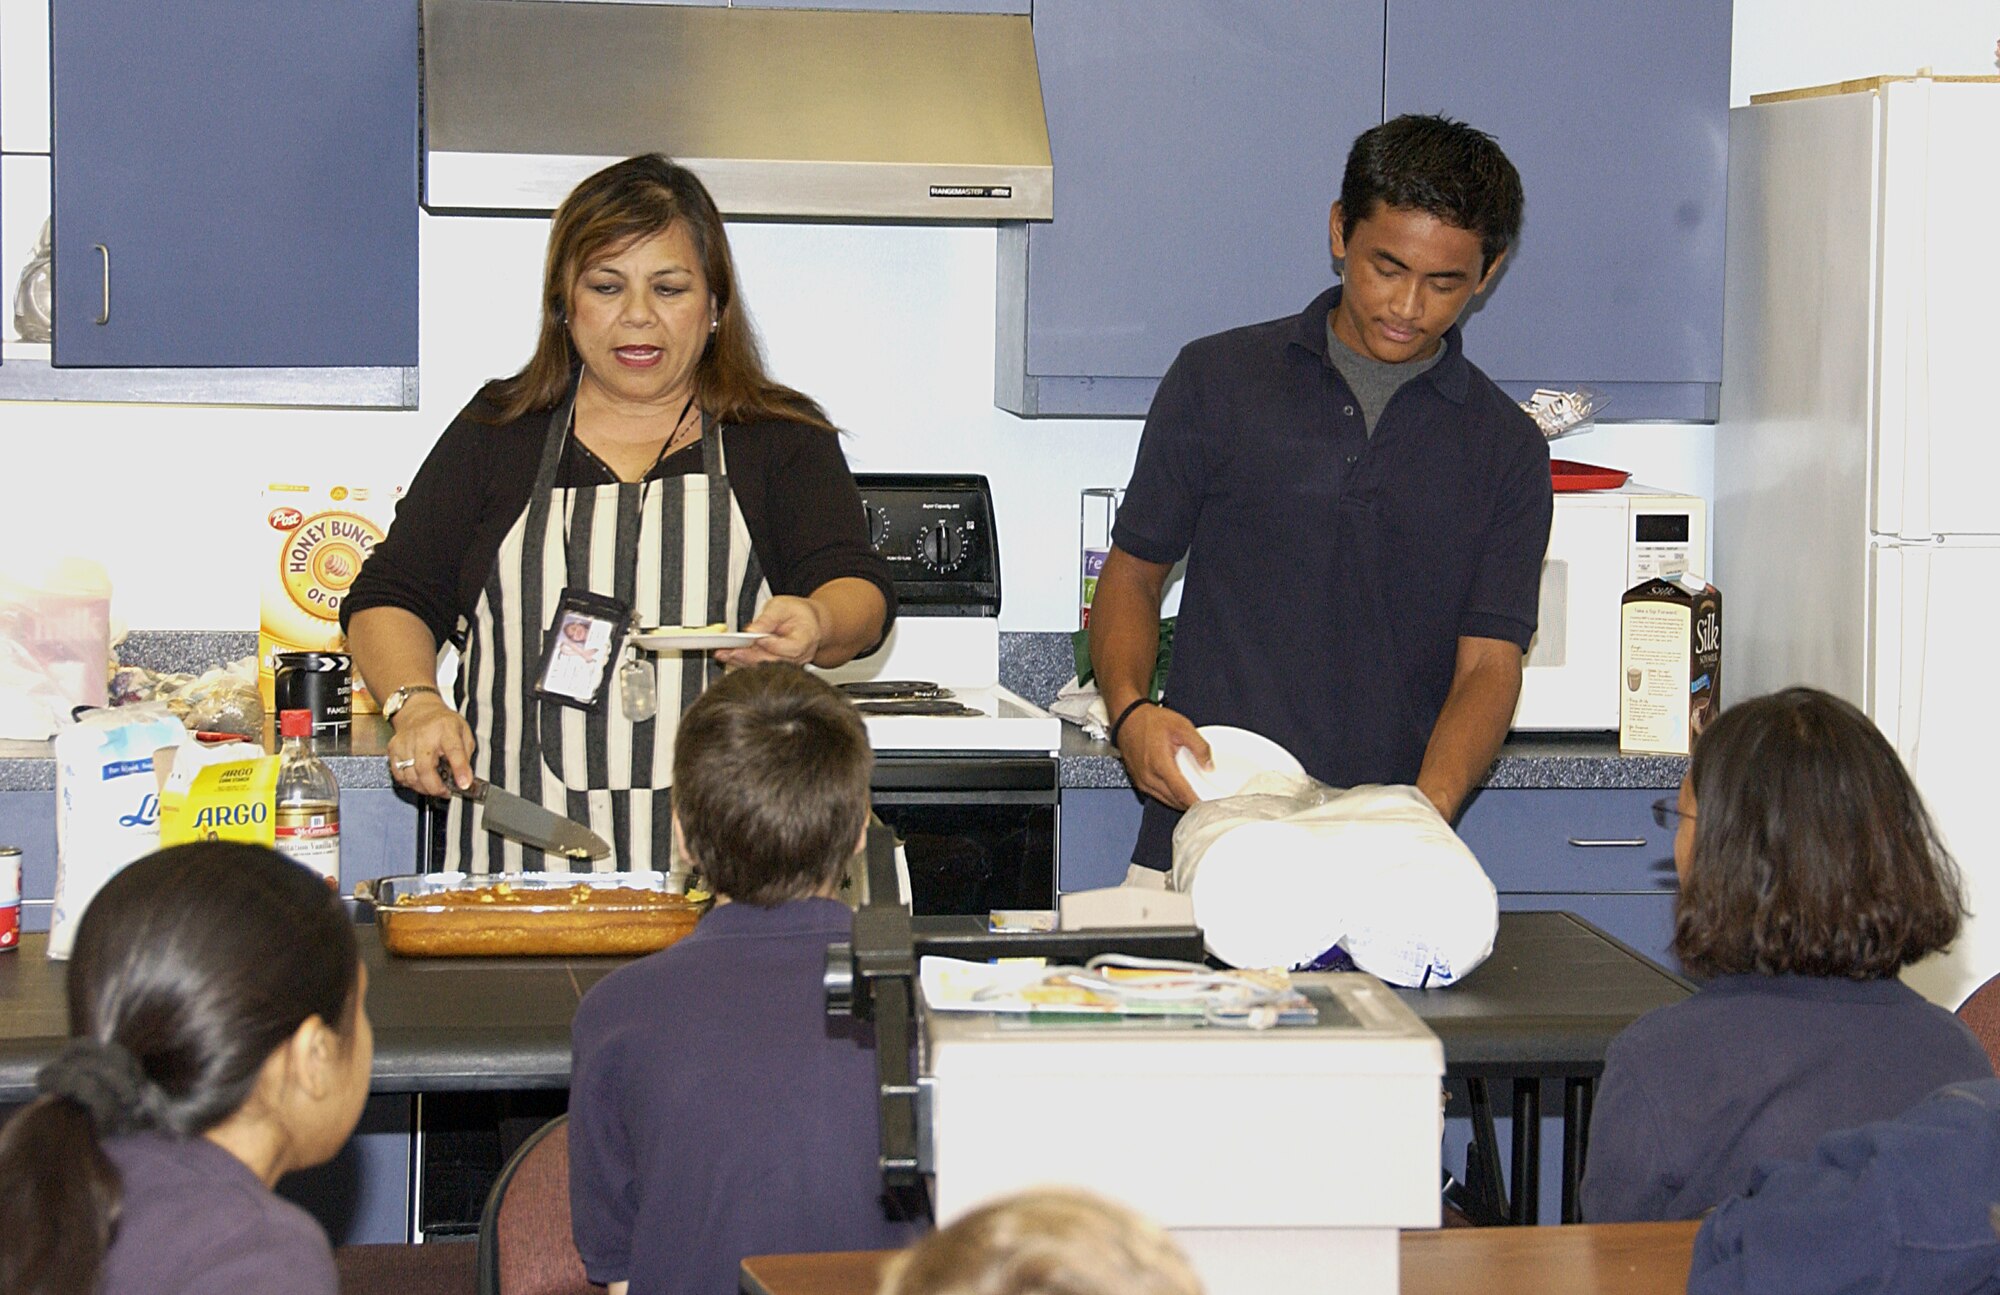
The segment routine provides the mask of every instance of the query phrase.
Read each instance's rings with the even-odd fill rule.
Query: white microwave
[[[1558,493],[1540,588],[1538,629],[1524,661],[1522,691],[1512,726],[1518,730],[1617,730],[1619,723],[1621,598],[1631,587],[1650,577],[1678,574],[1709,575],[1706,503],[1700,498],[1629,485],[1616,490]]]

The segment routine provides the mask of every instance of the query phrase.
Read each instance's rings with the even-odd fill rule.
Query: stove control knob
[[[870,544],[879,551],[887,540],[890,529],[888,510],[884,508],[866,505],[864,500],[864,506],[868,523]]]
[[[918,536],[918,556],[925,565],[938,572],[948,572],[957,568],[964,560],[966,553],[966,539],[962,529],[945,522],[939,522],[922,528]]]

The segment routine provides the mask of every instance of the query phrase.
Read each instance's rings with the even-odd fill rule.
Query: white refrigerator
[[[1905,979],[1934,1000],[1952,1007],[2000,967],[2000,760],[2000,344],[2000,84],[1910,78],[1834,95],[1754,105],[1731,111],[1724,367],[1716,445],[1715,578],[1724,595],[1724,702],[1807,682],[1841,695],[1864,709],[1902,753],[1963,871],[1972,917],[1955,948],[1908,971]]]

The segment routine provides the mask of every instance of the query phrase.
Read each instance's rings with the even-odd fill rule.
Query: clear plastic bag
[[[1233,965],[1295,967],[1313,962],[1338,945],[1359,968],[1395,985],[1440,987],[1461,979],[1490,955],[1497,926],[1497,894],[1474,856],[1420,792],[1410,786],[1365,786],[1341,791],[1303,777],[1269,774],[1253,778],[1241,795],[1199,803],[1188,811],[1174,833],[1171,887],[1189,894],[1212,954]]]
[[[1521,401],[1520,406],[1536,423],[1549,441],[1594,428],[1596,416],[1609,401],[1608,395],[1594,388],[1581,387],[1574,390],[1537,389],[1528,400]]]
[[[52,261],[51,222],[45,219],[36,245],[20,274],[14,299],[14,324],[17,333],[23,341],[45,343],[52,339]]]

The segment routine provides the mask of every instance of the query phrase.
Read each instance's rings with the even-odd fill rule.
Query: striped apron
[[[656,718],[634,723],[623,716],[614,663],[606,700],[591,713],[538,698],[533,687],[557,604],[565,586],[614,596],[633,606],[638,626],[723,624],[732,631],[749,622],[768,594],[742,513],[729,487],[720,425],[704,417],[700,474],[557,490],[557,468],[572,424],[573,396],[550,420],[530,501],[506,535],[473,614],[467,621],[455,698],[477,741],[473,764],[478,776],[587,826],[613,846],[612,855],[589,865],[597,871],[666,868],[672,856],[669,793],[677,717],[722,670],[706,652],[637,657],[654,671],[658,700]],[[577,868],[583,865],[476,829],[468,801],[452,797],[446,820],[445,867],[475,872]]]

